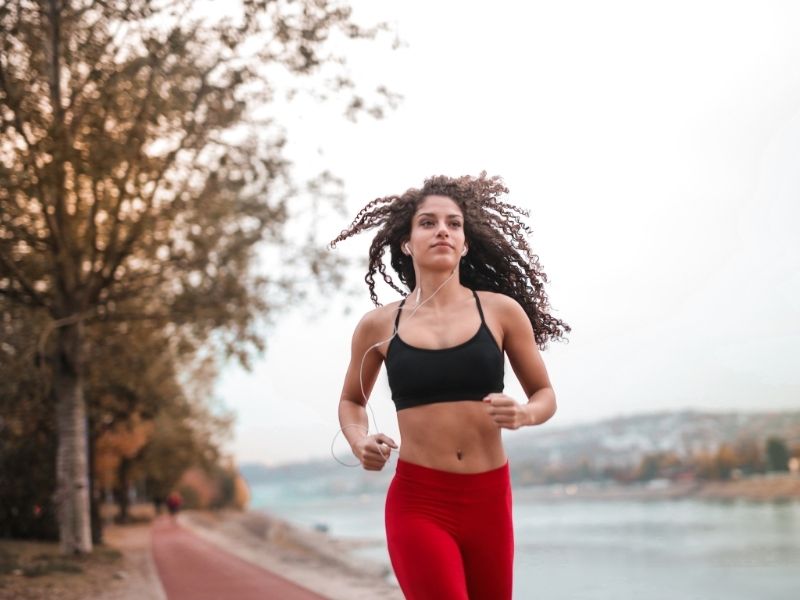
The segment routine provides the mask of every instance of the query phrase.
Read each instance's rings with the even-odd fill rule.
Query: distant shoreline
[[[792,474],[771,474],[728,481],[705,481],[673,482],[666,480],[654,480],[650,482],[630,484],[587,482],[533,486],[519,486],[514,488],[514,498],[520,500],[554,501],[567,500],[660,500],[689,498],[711,500],[766,502],[800,501],[800,476]]]

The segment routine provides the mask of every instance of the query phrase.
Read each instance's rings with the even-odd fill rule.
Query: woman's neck
[[[429,272],[418,276],[416,286],[410,295],[410,299],[415,305],[424,303],[426,307],[435,309],[451,305],[464,299],[465,287],[460,284],[458,270],[452,273],[446,272]]]

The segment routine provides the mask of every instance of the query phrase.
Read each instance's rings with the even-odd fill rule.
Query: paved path
[[[155,520],[152,531],[153,557],[168,600],[325,600],[324,598],[290,581],[223,551],[176,524],[166,517]]]

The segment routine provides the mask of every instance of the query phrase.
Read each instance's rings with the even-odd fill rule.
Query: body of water
[[[553,600],[794,600],[800,597],[800,503],[715,502],[690,499],[649,501],[523,500],[521,492],[514,502],[515,544],[515,599],[523,600],[539,598]],[[384,494],[342,495],[310,494],[289,485],[253,485],[252,509],[261,509],[307,528],[325,524],[332,536],[369,541],[355,552],[365,558],[388,563],[383,522]]]

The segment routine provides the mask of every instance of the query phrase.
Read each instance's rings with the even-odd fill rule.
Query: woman
[[[509,469],[500,430],[543,424],[556,410],[555,396],[538,348],[570,331],[569,326],[548,314],[543,284],[547,279],[523,237],[531,230],[519,220],[525,212],[498,199],[507,191],[499,178],[430,177],[421,188],[370,202],[331,245],[370,228],[380,227],[371,245],[367,282],[376,308],[362,317],[353,334],[351,359],[338,407],[341,430],[365,470],[381,470],[398,444],[383,433],[369,433],[366,404],[381,365],[385,361],[402,440],[396,471],[386,497],[385,518],[389,555],[400,586],[408,600],[509,599],[512,593],[513,539]],[[375,272],[402,295],[381,260],[388,246],[392,267],[410,291],[404,300],[380,307],[374,287]],[[503,394],[504,352],[528,397],[523,404]]]

